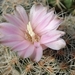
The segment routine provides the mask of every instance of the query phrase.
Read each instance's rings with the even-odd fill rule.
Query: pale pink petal
[[[35,26],[36,24],[36,28],[33,30],[37,33],[41,33],[39,32],[44,29],[45,28],[47,28],[45,27],[49,25],[49,24],[53,19],[55,17],[54,10],[51,9],[51,11],[45,15],[41,17],[37,20]],[[42,13],[41,12],[41,14],[42,14]]]
[[[41,21],[39,19],[41,19],[45,14],[46,16],[47,8],[43,7],[43,5],[39,4],[35,5],[37,4],[33,5],[30,11],[30,15],[29,19],[30,17],[30,22],[32,26],[33,30],[37,25],[37,21]],[[39,17],[40,17],[41,18],[39,18]]]
[[[43,35],[44,34],[47,32],[48,32],[52,30],[56,30],[62,22],[62,19],[59,19],[55,18],[49,23],[50,24],[41,30],[38,30],[41,32],[39,34]]]
[[[37,62],[40,60],[43,54],[43,50],[40,44],[41,43],[34,43],[35,49],[32,55],[31,54],[31,59],[32,59]]]
[[[56,30],[54,30],[50,32],[45,34],[45,35],[42,36],[40,42],[41,40],[41,44],[42,44],[54,41],[56,40],[65,34],[65,32]]]
[[[30,16],[30,20],[32,20],[36,16],[36,19],[38,17],[39,14],[41,16],[40,14],[43,12],[44,16],[46,14],[47,10],[46,10],[47,8],[43,7],[43,5],[42,4],[34,4],[30,10],[30,15],[29,16]],[[45,12],[43,12],[44,10]],[[37,13],[38,13],[38,14]],[[37,15],[36,14],[37,14]]]
[[[23,41],[24,39],[24,38],[18,35],[6,35],[2,34],[4,35],[0,40],[1,43],[5,43],[17,41]]]
[[[23,58],[24,58],[24,56],[25,50],[21,50],[23,51],[19,51],[17,52],[18,56],[19,56]]]
[[[51,8],[49,12],[47,12],[47,8],[43,7],[45,6],[39,5],[35,5],[31,8],[30,15],[30,22],[32,26],[33,31],[37,34],[41,36],[42,35],[50,31],[55,29],[56,30],[59,26],[62,21],[62,19],[58,19],[58,16],[54,14],[54,10],[52,9]],[[33,11],[34,11],[34,12],[33,13]],[[31,13],[32,13],[32,14],[31,15]]]
[[[19,28],[13,25],[14,24],[6,23],[0,23],[0,32],[7,35],[12,35],[13,34],[17,35],[24,36],[24,33],[19,29],[17,29]]]
[[[31,45],[25,49],[21,51],[18,51],[18,55],[24,58],[30,57],[32,54],[34,50],[34,47],[35,46]]]
[[[60,49],[65,47],[66,44],[64,40],[62,39],[58,39],[58,40],[44,44],[45,45],[50,48],[56,50],[60,50]]]
[[[14,46],[12,46],[12,50],[16,51],[20,51],[24,50],[31,45],[30,42],[29,42],[25,40],[23,41],[22,41]]]
[[[5,46],[12,48],[14,46],[21,42],[22,41],[9,41],[11,42],[7,41],[9,42],[0,42],[2,44]]]
[[[15,14],[14,12],[15,16],[16,16],[22,21],[23,21],[26,26],[28,22],[28,17],[26,12],[24,8],[20,5],[17,5],[16,7]]]
[[[37,62],[40,61],[41,57],[42,57],[43,53],[42,47],[41,46],[35,49],[35,55],[36,53],[34,60],[35,61]]]
[[[34,51],[34,45],[30,45],[25,51],[24,58],[30,57],[33,53]]]
[[[11,23],[19,28],[24,31],[26,30],[26,25],[18,18],[13,15],[8,14],[4,14],[4,18]]]

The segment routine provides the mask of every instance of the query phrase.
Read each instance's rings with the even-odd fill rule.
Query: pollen
[[[30,21],[27,26],[27,33],[25,35],[26,39],[33,43],[36,42],[38,42],[40,38],[37,34],[35,34],[31,26]]]
[[[35,34],[32,29],[30,22],[29,22],[27,26],[27,28],[28,32],[31,37],[35,36]]]

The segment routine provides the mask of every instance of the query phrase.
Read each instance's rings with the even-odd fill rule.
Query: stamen
[[[31,37],[35,36],[35,34],[32,29],[30,22],[29,22],[27,26],[28,33],[29,33]]]
[[[25,34],[26,39],[33,43],[36,42],[40,41],[39,40],[39,36],[34,33],[31,26],[30,21],[27,26],[27,32],[29,32]]]

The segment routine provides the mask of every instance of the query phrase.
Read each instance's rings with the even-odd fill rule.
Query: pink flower
[[[61,31],[57,30],[57,29],[62,21],[61,19],[57,19],[59,18],[54,14],[54,10],[52,9],[51,9],[48,11],[46,7],[45,7],[41,4],[37,4],[39,5],[33,5],[30,11],[30,15],[28,17],[26,13],[26,12],[23,7],[19,5],[17,6],[16,7],[16,11],[15,9],[14,15],[9,14],[5,14],[4,17],[8,22],[2,23],[0,23],[0,34],[2,38],[0,38],[0,42],[6,46],[11,47],[12,50],[17,52],[19,56],[23,57],[24,58],[30,57],[31,58],[35,61],[37,62],[41,59],[43,52],[43,50],[47,48],[48,47],[55,50],[58,50],[64,47],[65,47],[66,44],[64,40],[61,38],[59,38],[65,34],[63,31]]]

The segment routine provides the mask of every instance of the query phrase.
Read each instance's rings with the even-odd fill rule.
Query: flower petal
[[[28,41],[24,40],[14,46],[12,46],[12,50],[16,51],[20,51],[24,50],[31,45],[30,44]]]
[[[11,42],[7,41],[9,42],[1,42],[2,45],[3,43],[3,45],[11,48],[17,44],[21,42],[22,41],[9,41]]]
[[[42,35],[52,30],[56,30],[62,22],[62,19],[55,18],[49,23],[50,24],[41,30],[39,30],[41,35]]]
[[[64,40],[62,39],[58,39],[58,40],[44,44],[45,45],[50,48],[56,50],[60,50],[60,49],[65,47],[66,44]]]
[[[35,49],[31,57],[31,59],[32,59],[37,62],[40,60],[43,54],[43,50],[40,44],[39,43],[35,43],[35,45],[34,43]]]
[[[33,5],[30,11],[30,22],[32,26],[33,30],[37,25],[37,21],[39,20],[40,22],[39,17],[41,18],[46,14],[47,10],[48,9],[42,6],[44,5],[40,4],[36,4],[34,5]]]
[[[22,31],[12,24],[8,23],[0,23],[0,32],[7,35],[12,35],[12,34],[24,36],[24,33]]]
[[[18,18],[13,15],[8,14],[4,14],[4,18],[11,23],[19,28],[24,31],[26,30],[26,25]]]
[[[42,36],[40,42],[41,40],[41,44],[42,44],[54,41],[56,40],[65,34],[65,32],[56,30],[54,30]]]
[[[43,54],[43,51],[41,46],[35,49],[36,51],[35,50],[36,55],[34,59],[34,61],[38,62],[41,58]]]
[[[24,58],[30,57],[32,54],[34,50],[34,46],[32,45],[31,45],[25,49],[21,51],[18,51],[18,55],[23,57]]]
[[[18,35],[5,35],[0,39],[0,43],[3,43],[1,44],[5,43],[17,41],[23,41],[24,39],[24,38]]]
[[[34,31],[37,33],[40,33],[41,31],[42,30],[48,26],[51,21],[52,21],[55,16],[54,11],[52,8],[51,11],[46,13],[47,14],[39,18],[36,22],[36,27]]]
[[[21,50],[23,51],[18,51],[17,53],[20,57],[24,58],[24,56],[25,50]]]
[[[31,45],[25,50],[24,58],[30,57],[33,53],[34,51],[34,47],[35,46]]]
[[[54,14],[54,9],[50,9],[48,13],[47,8],[40,4],[37,5],[33,5],[30,12],[30,22],[32,26],[33,31],[37,34],[41,36],[42,35],[52,30],[56,30],[59,26],[62,21],[62,19],[58,19],[58,16]]]
[[[16,15],[18,19],[19,18],[22,22],[23,20],[23,22],[26,26],[28,22],[28,17],[26,12],[24,8],[20,5],[17,5],[16,8],[15,13],[15,17]]]

